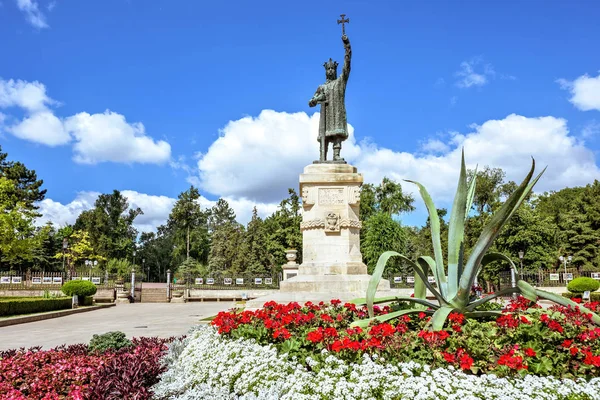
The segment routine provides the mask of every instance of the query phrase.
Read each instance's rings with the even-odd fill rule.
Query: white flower
[[[156,399],[183,400],[211,399],[220,400],[370,400],[386,399],[435,400],[439,399],[454,400],[532,400],[536,399],[557,400],[600,400],[600,378],[571,380],[527,375],[523,378],[499,378],[494,375],[472,376],[452,368],[433,368],[413,362],[394,364],[377,362],[365,354],[359,363],[348,363],[327,352],[323,352],[324,363],[308,357],[305,365],[284,354],[279,354],[273,346],[262,346],[251,340],[240,339],[232,340],[220,336],[212,326],[203,326],[192,331],[184,341],[173,344],[164,359],[167,369],[154,389]]]

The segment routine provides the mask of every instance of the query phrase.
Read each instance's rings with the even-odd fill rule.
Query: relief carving
[[[306,205],[314,205],[315,203],[314,194],[315,190],[311,190],[311,188],[307,186],[303,186],[301,195],[303,204]]]
[[[318,192],[319,200],[319,205],[341,205],[345,204],[344,188],[319,188]]]
[[[356,204],[360,203],[360,198],[361,190],[360,186],[354,186],[348,188],[349,194],[349,204],[353,205]]]
[[[340,222],[339,215],[333,212],[329,212],[326,218],[325,231],[326,232],[338,232],[340,229]]]

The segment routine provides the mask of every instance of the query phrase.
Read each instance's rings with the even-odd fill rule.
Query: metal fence
[[[184,287],[188,289],[219,290],[259,289],[279,289],[280,276],[276,275],[262,275],[240,274],[236,275],[218,274],[214,274],[209,276],[203,277],[191,276],[186,278],[183,282],[174,280],[173,287]]]
[[[63,284],[69,280],[85,280],[90,281],[99,287],[106,288],[113,288],[120,280],[115,274],[106,274],[100,275],[94,274],[90,275],[89,272],[81,271],[77,271],[70,277],[68,273],[62,272],[32,272],[21,274],[0,271],[0,290],[59,290]],[[130,277],[123,279],[125,285],[130,287]],[[140,281],[136,275],[136,282]]]
[[[600,280],[600,271],[596,272],[586,271],[579,271],[574,268],[564,270],[564,269],[552,271],[545,270],[518,272],[514,278],[523,280],[534,286],[541,287],[566,287],[570,281],[578,277],[589,277],[595,279]],[[500,272],[497,280],[491,280],[491,282],[498,285],[500,289],[503,289],[512,286],[511,279],[511,270]]]

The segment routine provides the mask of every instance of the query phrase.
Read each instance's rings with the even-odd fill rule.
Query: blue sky
[[[128,0],[79,1],[0,0],[0,143],[11,159],[21,160],[44,180],[48,199],[41,205],[48,219],[71,223],[80,211],[90,206],[97,193],[123,189],[147,213],[138,223],[141,229],[150,229],[165,218],[174,198],[192,183],[200,186],[206,207],[221,195],[230,200],[243,221],[255,203],[263,215],[267,215],[296,183],[303,166],[319,156],[315,129],[318,115],[306,104],[324,77],[323,62],[330,57],[342,62],[343,49],[336,20],[343,11],[351,19],[347,32],[353,47],[353,64],[347,92],[347,113],[355,134],[345,143],[341,153],[364,173],[366,181],[377,182],[384,176],[419,179],[428,185],[441,206],[446,206],[455,187],[459,147],[464,146],[468,163],[504,168],[511,180],[525,176],[531,155],[550,168],[538,190],[553,190],[587,183],[599,177],[598,161],[600,119],[600,54],[597,50],[599,2],[591,1],[432,1],[230,2]],[[425,222],[422,211],[403,219],[414,224]]]

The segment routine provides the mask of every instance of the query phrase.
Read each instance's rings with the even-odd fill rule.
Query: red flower
[[[322,329],[320,326],[319,329],[315,331],[312,331],[307,334],[307,340],[312,341],[310,342],[316,343],[321,342],[323,339],[323,334]]]
[[[573,347],[571,348],[570,349],[570,353],[572,356],[576,355],[579,351],[577,347]]]
[[[573,342],[574,341],[570,340],[565,339],[561,345],[566,348],[570,347]]]
[[[427,315],[423,312],[421,312],[418,314],[418,318],[420,319],[424,319],[426,316]]]
[[[536,356],[536,352],[531,348],[526,348],[525,351],[525,355],[529,357],[534,357]]]
[[[454,363],[455,361],[455,357],[454,355],[450,353],[442,352],[442,354],[445,360],[449,363]]]

